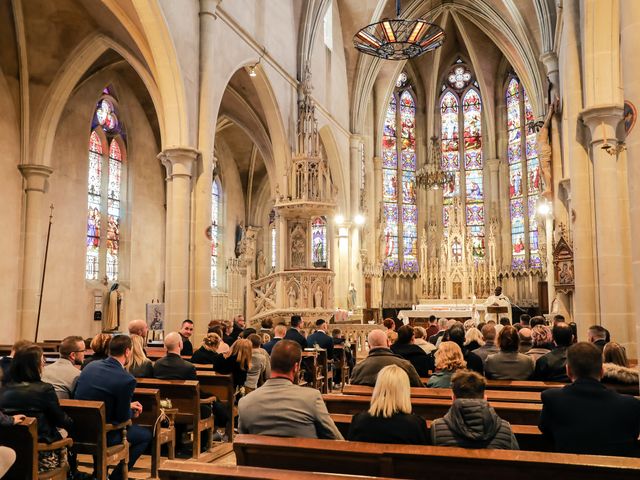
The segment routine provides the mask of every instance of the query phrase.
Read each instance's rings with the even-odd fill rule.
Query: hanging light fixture
[[[439,157],[440,159],[439,138],[434,135],[431,139],[432,144],[430,149],[429,156],[427,163],[416,172],[416,182],[418,186],[427,189],[431,189],[435,190],[444,188],[444,186],[454,181],[454,176],[453,172],[449,172],[443,171],[440,167]]]
[[[442,45],[445,38],[445,33],[441,27],[421,19],[410,20],[400,18],[401,4],[400,0],[396,0],[396,19],[385,19],[379,22],[366,26],[357,32],[353,40],[355,48],[363,53],[388,60],[405,60],[417,57]]]

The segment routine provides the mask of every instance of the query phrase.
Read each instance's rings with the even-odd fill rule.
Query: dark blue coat
[[[321,348],[327,350],[327,356],[328,360],[333,360],[333,339],[328,335],[322,331],[319,330],[312,334],[306,339],[308,347],[312,347],[316,344]]]

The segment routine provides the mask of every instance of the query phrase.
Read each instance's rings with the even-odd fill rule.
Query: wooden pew
[[[130,420],[118,425],[107,424],[104,402],[67,399],[61,399],[60,404],[64,411],[73,419],[75,427],[73,432],[74,450],[78,453],[93,455],[95,459],[95,474],[99,480],[106,480],[108,467],[111,466],[116,467],[119,463],[123,464],[123,472],[128,472],[129,445],[126,439],[126,427],[132,424]],[[112,446],[107,446],[107,434],[113,431],[120,431],[122,435],[122,442]]]
[[[228,417],[228,421],[225,428],[225,432],[230,442],[233,442],[234,428],[234,421],[237,416],[237,409],[235,406],[235,388],[232,374],[221,374],[211,371],[197,371],[197,377],[200,384],[200,390],[210,396],[215,396],[217,401],[221,402],[224,406]]]
[[[553,451],[553,443],[544,436],[537,426],[529,425],[511,425],[512,430],[519,444],[520,450],[535,451]],[[345,439],[347,438],[351,422],[353,416],[348,414],[330,414],[330,416]],[[427,429],[430,430],[432,421],[427,420]]]
[[[233,443],[238,465],[269,468],[290,468],[295,470],[392,477],[396,478],[419,479],[430,478],[447,480],[467,478],[476,472],[482,472],[481,477],[496,480],[539,480],[543,478],[554,478],[570,480],[593,480],[600,479],[637,480],[640,475],[640,459],[630,458],[536,452],[495,450],[480,450],[449,447],[396,445],[298,438],[294,439],[254,435],[238,435]]]
[[[342,389],[345,387],[349,380],[350,376],[350,370],[347,358],[346,350],[344,345],[334,345],[334,352],[335,357],[337,357],[334,364],[335,372],[340,371],[340,375],[339,382],[341,385]]]
[[[212,364],[194,364],[194,367],[195,365],[197,371],[213,371],[214,369]]]
[[[176,434],[174,424],[173,414],[169,415],[169,427],[162,427],[158,421],[161,413],[160,398],[160,392],[158,389],[136,388],[134,392],[133,400],[140,402],[143,408],[142,412],[137,418],[133,419],[133,423],[139,425],[150,428],[153,433],[153,437],[151,447],[151,478],[157,478],[162,445],[167,444],[168,452],[168,458],[173,459],[175,455]]]
[[[73,443],[72,439],[68,438],[49,444],[43,443],[38,443],[37,420],[33,418],[27,418],[18,425],[0,427],[0,445],[8,447],[14,450],[16,454],[16,460],[11,468],[2,478],[6,480],[19,480],[34,479],[43,480],[66,480],[70,466],[66,463],[55,469],[40,473],[38,471],[38,457],[40,452],[55,450],[65,447],[70,448]]]
[[[505,402],[492,402],[490,404],[501,418],[513,424],[520,425],[538,425],[540,413],[542,409],[542,404]],[[323,397],[329,413],[356,414],[369,408],[371,397],[367,396],[334,394],[325,394]],[[452,403],[451,399],[413,398],[411,403],[414,413],[428,420],[432,420],[443,417],[449,409]]]
[[[566,383],[555,382],[533,381],[528,380],[526,381],[504,380],[487,380],[487,390],[502,390],[525,391],[541,392],[549,388],[558,388],[565,387]]]
[[[150,388],[160,390],[160,398],[169,398],[172,403],[172,407],[179,409],[175,419],[175,423],[192,425],[193,431],[193,458],[197,458],[200,454],[201,441],[200,434],[202,431],[208,432],[207,437],[207,451],[212,447],[212,440],[214,425],[213,415],[207,418],[201,418],[200,409],[200,405],[210,403],[215,399],[211,398],[200,398],[200,387],[198,381],[186,380],[164,380],[143,378],[139,378],[136,385],[140,388]]]
[[[313,480],[384,480],[383,477],[375,477],[355,475],[346,475],[311,472],[305,472],[279,469],[241,466],[222,466],[206,463],[188,463],[173,461],[168,461],[160,468],[160,480],[211,480],[215,479],[274,480],[295,480],[303,478]]]
[[[525,392],[521,392],[506,390],[492,391],[494,390],[486,390],[485,393],[489,401],[497,401],[523,403],[541,403],[541,393],[531,391]],[[452,393],[452,389],[439,388],[413,387],[411,390],[411,398],[451,399]],[[346,395],[360,395],[371,396],[373,391],[373,387],[362,385],[346,385],[341,392]]]

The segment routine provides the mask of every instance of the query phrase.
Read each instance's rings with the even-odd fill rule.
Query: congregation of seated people
[[[168,333],[164,338],[165,355],[152,361],[147,354],[147,323],[140,319],[130,322],[127,335],[97,334],[85,349],[85,341],[76,335],[63,338],[58,348],[59,358],[47,366],[41,346],[27,341],[17,341],[8,356],[1,358],[0,426],[23,422],[25,416],[37,418],[39,442],[49,443],[71,435],[77,427],[60,406],[60,398],[104,401],[107,423],[116,425],[141,414],[143,405],[133,400],[136,378],[154,378],[164,380],[198,380],[197,365],[209,365],[216,373],[232,375],[238,414],[236,422],[239,433],[292,437],[344,440],[319,390],[300,385],[304,349],[325,350],[337,386],[340,368],[350,371],[349,384],[373,387],[368,409],[352,416],[346,440],[379,443],[454,446],[467,448],[514,449],[520,448],[509,423],[500,417],[487,400],[486,391],[494,380],[525,380],[567,383],[564,387],[543,390],[539,429],[558,452],[627,456],[637,456],[640,430],[640,400],[616,391],[616,386],[638,386],[638,370],[630,364],[623,346],[611,340],[608,330],[597,324],[588,329],[586,342],[578,342],[576,328],[557,316],[550,326],[543,317],[522,316],[514,326],[508,319],[483,323],[430,318],[425,326],[396,325],[393,319],[385,319],[382,329],[374,329],[368,334],[364,357],[357,363],[340,329],[332,329],[325,319],[319,319],[307,328],[301,316],[292,315],[289,325],[263,320],[259,330],[248,327],[240,314],[229,322],[211,321],[200,345],[193,346],[194,322],[185,319],[179,331]],[[451,389],[451,404],[447,413],[427,426],[427,421],[413,413],[411,391],[415,387]],[[130,446],[128,467],[132,469],[141,455],[148,450],[152,437],[151,429],[132,424],[125,433]],[[42,452],[39,458],[39,470],[51,469],[68,457],[72,477],[85,478],[78,471],[74,447],[65,452]],[[213,415],[216,429],[224,428],[229,419],[227,411],[218,400],[201,407],[201,418]],[[15,461],[15,453],[0,446],[0,473]],[[120,432],[111,432],[106,436],[109,446],[121,442]],[[108,478],[123,479],[123,472],[116,468]],[[346,361],[338,368],[337,353],[344,351]]]

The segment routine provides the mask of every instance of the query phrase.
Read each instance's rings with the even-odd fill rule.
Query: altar
[[[420,301],[420,304],[413,306],[411,310],[401,310],[398,314],[398,318],[405,324],[413,324],[412,319],[426,319],[433,315],[438,319],[443,318],[466,319],[470,318],[478,321],[482,321],[486,312],[485,301],[468,301],[453,299],[426,299]]]

